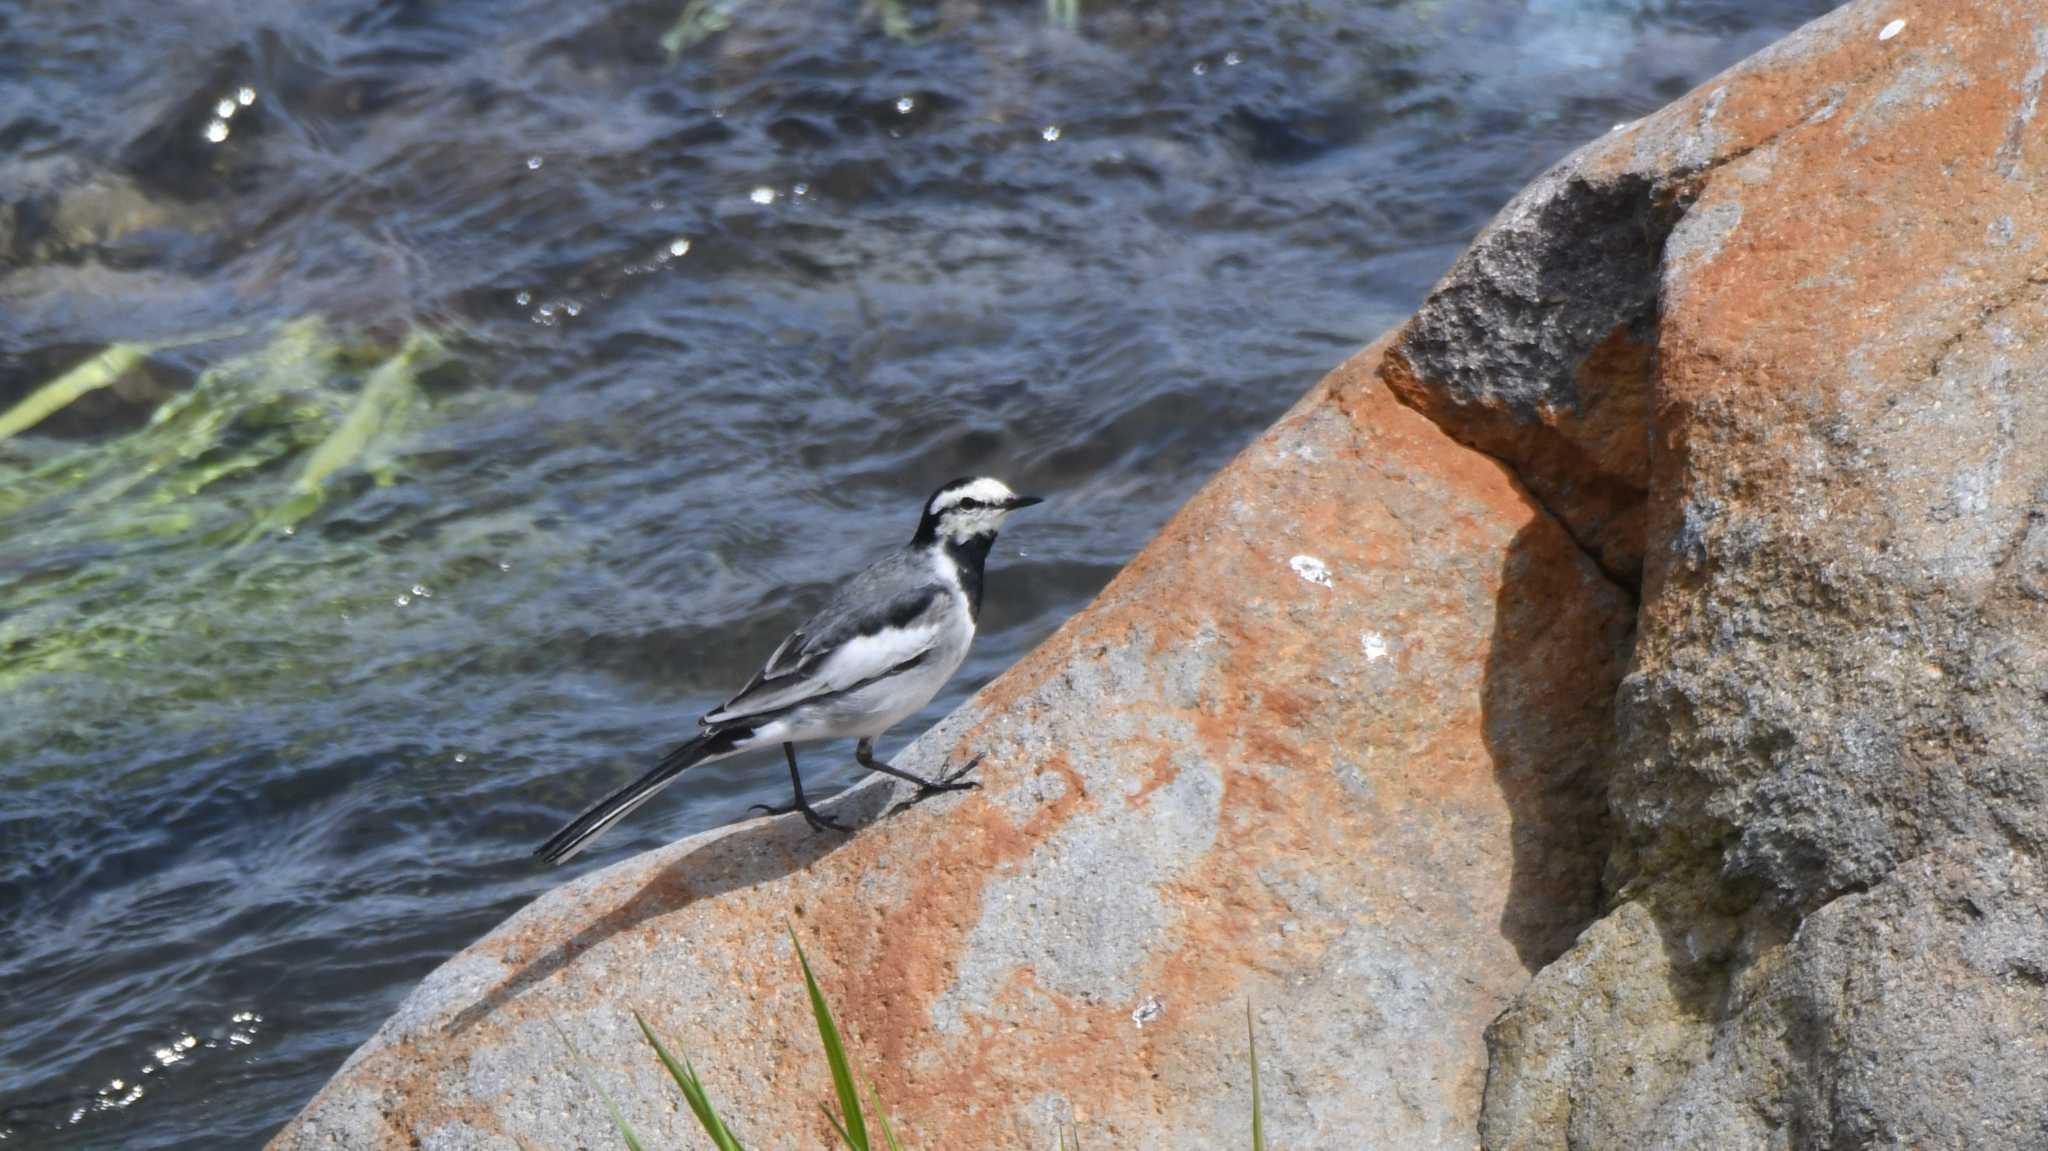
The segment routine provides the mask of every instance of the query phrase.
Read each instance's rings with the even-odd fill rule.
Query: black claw
[[[978,781],[961,781],[964,776],[970,772],[981,762],[982,756],[977,754],[956,771],[941,777],[940,782],[931,789],[940,791],[976,789],[980,786]]]
[[[976,755],[960,768],[943,776],[937,781],[920,781],[919,790],[910,798],[900,802],[890,809],[890,814],[897,814],[935,795],[950,792],[979,789],[980,782],[961,778],[977,766],[983,757]]]
[[[779,807],[763,804],[755,804],[748,808],[748,812],[759,811],[771,817],[800,812],[812,828],[817,831],[832,830],[850,834],[853,829],[806,805],[794,805]]]
[[[850,834],[852,829],[827,816],[805,807],[803,814],[814,831],[820,831],[831,830]]]

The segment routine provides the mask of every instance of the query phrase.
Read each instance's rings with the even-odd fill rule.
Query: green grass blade
[[[683,1094],[698,1122],[720,1151],[744,1151],[743,1146],[718,1115],[694,1069],[686,1058],[679,1059],[670,1053],[637,1010],[634,1017],[648,1043],[653,1047],[664,1066]]]
[[[842,1141],[850,1146],[854,1146],[854,1138],[840,1122],[829,1106],[821,1103],[820,1109]]]
[[[592,1069],[581,1053],[558,1024],[550,1017],[549,1023],[577,1063],[580,1077],[597,1093],[604,1104],[629,1151],[645,1151],[636,1133],[616,1104],[598,1081]]]
[[[799,940],[792,927],[790,937],[801,964],[813,1012],[831,1072],[843,1119],[842,1136],[854,1151],[871,1151],[859,1096],[838,1029]]]
[[[1255,1034],[1251,1005],[1247,1000],[1246,1011],[1252,1098],[1251,1107],[1252,1141],[1253,1151],[1265,1151],[1265,1141],[1263,1127],[1262,1105]]]
[[[879,1096],[875,1090],[871,1079],[863,1075],[863,1079],[870,1105],[889,1151],[904,1151],[894,1133],[892,1124]]]

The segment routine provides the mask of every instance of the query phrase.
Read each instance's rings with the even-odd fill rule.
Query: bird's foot
[[[921,795],[952,791],[978,789],[981,784],[976,780],[966,780],[962,778],[976,768],[983,757],[977,754],[955,771],[941,776],[938,781],[925,783],[920,791]]]
[[[935,795],[950,792],[979,789],[979,781],[962,779],[979,764],[982,756],[976,755],[961,767],[934,780],[918,778],[913,780],[918,786],[918,790],[912,797],[897,804],[889,812],[894,815]]]
[[[806,803],[801,803],[782,807],[777,807],[765,804],[756,804],[749,807],[749,812],[759,811],[771,816],[785,815],[794,812],[801,812],[814,831],[831,830],[849,834],[853,829],[839,822],[832,817],[819,812]]]

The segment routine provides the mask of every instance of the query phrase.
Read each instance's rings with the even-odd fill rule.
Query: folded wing
[[[837,600],[782,642],[758,674],[740,693],[701,719],[704,725],[717,725],[779,711],[879,679],[921,660],[940,638],[946,590],[935,583],[910,588],[859,611],[848,610]]]

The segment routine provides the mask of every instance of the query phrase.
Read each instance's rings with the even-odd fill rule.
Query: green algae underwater
[[[144,658],[152,645],[210,639],[203,621],[221,585],[209,564],[192,569],[188,613],[149,600],[96,596],[102,609],[86,615],[62,606],[123,579],[124,560],[109,545],[194,536],[219,556],[234,555],[273,535],[288,538],[323,504],[332,483],[392,484],[405,465],[402,446],[408,433],[432,418],[422,379],[452,362],[445,344],[429,332],[413,331],[393,343],[347,338],[315,316],[280,325],[256,349],[228,355],[203,371],[190,389],[160,405],[142,426],[106,442],[81,445],[52,440],[10,456],[7,442],[94,391],[117,386],[158,351],[174,344],[225,343],[234,338],[112,344],[0,412],[0,532],[33,525],[41,552],[68,552],[78,559],[4,582],[8,610],[0,619],[0,692],[22,691],[32,678]],[[260,597],[285,604],[326,594],[322,588],[272,579],[255,589]],[[231,676],[214,684],[223,694],[236,689]]]

